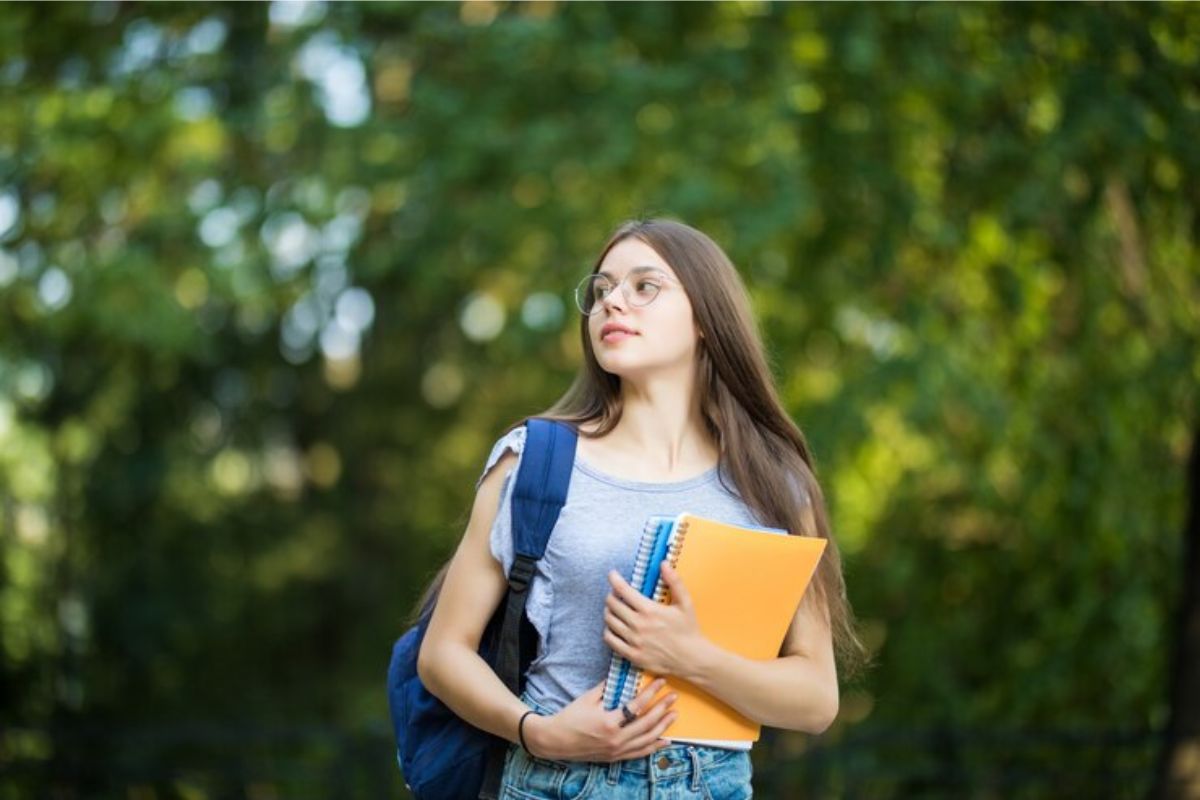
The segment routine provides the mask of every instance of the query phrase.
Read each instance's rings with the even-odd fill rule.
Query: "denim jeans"
[[[508,746],[499,800],[580,800],[595,798],[619,800],[745,800],[752,797],[752,767],[748,751],[675,743],[647,757],[610,763],[550,760],[529,755],[516,743]],[[525,696],[522,700],[543,715],[549,712]]]

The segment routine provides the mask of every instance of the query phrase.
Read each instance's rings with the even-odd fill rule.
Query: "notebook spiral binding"
[[[673,531],[664,560],[673,568],[676,566],[687,532],[688,522],[686,517],[676,525]],[[658,603],[670,604],[670,592],[661,576],[657,583],[654,599]]]
[[[671,567],[675,568],[686,537],[689,518],[685,517],[674,526],[664,559]],[[670,592],[660,573],[657,581],[653,601],[666,604],[671,603]],[[630,699],[638,693],[642,691],[645,673],[639,669],[636,680],[631,687],[627,686]]]
[[[607,710],[614,710],[621,702],[625,702],[627,683],[624,679],[633,668],[630,662],[613,651],[611,656],[603,698],[603,707]],[[645,522],[630,584],[636,589],[644,583],[655,540],[655,533],[662,522],[662,518],[650,517]]]

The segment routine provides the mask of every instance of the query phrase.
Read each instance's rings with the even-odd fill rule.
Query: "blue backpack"
[[[394,643],[387,679],[389,707],[397,744],[397,758],[407,786],[417,800],[497,800],[508,741],[473,726],[458,716],[424,687],[416,671],[417,656],[438,596],[434,592],[422,608],[417,623]],[[525,613],[529,585],[566,498],[578,436],[570,424],[531,417],[526,420],[526,440],[512,499],[512,528],[514,540],[514,561],[508,577],[508,589],[481,637],[479,652],[515,696],[522,694],[527,670],[537,651],[538,635]]]

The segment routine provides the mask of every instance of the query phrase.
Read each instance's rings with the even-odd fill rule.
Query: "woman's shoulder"
[[[515,463],[519,463],[520,455],[523,452],[527,430],[525,423],[521,423],[507,431],[498,438],[493,445],[480,475],[476,483],[477,490],[485,477],[507,452],[515,453],[517,458]]]

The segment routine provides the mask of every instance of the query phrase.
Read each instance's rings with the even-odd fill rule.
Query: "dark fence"
[[[156,800],[408,798],[395,758],[390,729],[381,723],[352,733],[316,726],[280,728],[198,724],[129,728],[73,727],[49,730],[0,728],[0,800],[22,798]],[[753,751],[755,797],[791,800],[802,798],[1140,798],[1147,795],[1161,738],[1156,731],[991,731],[917,728],[902,730],[859,727],[835,740],[767,730]]]
[[[763,738],[761,752],[755,753],[755,792],[766,798],[974,798],[981,800],[993,798],[1145,798],[1149,791],[1162,738],[1159,732],[1148,730],[1101,731],[1093,730],[975,730],[914,728],[909,730],[858,728],[836,741],[783,734]]]

